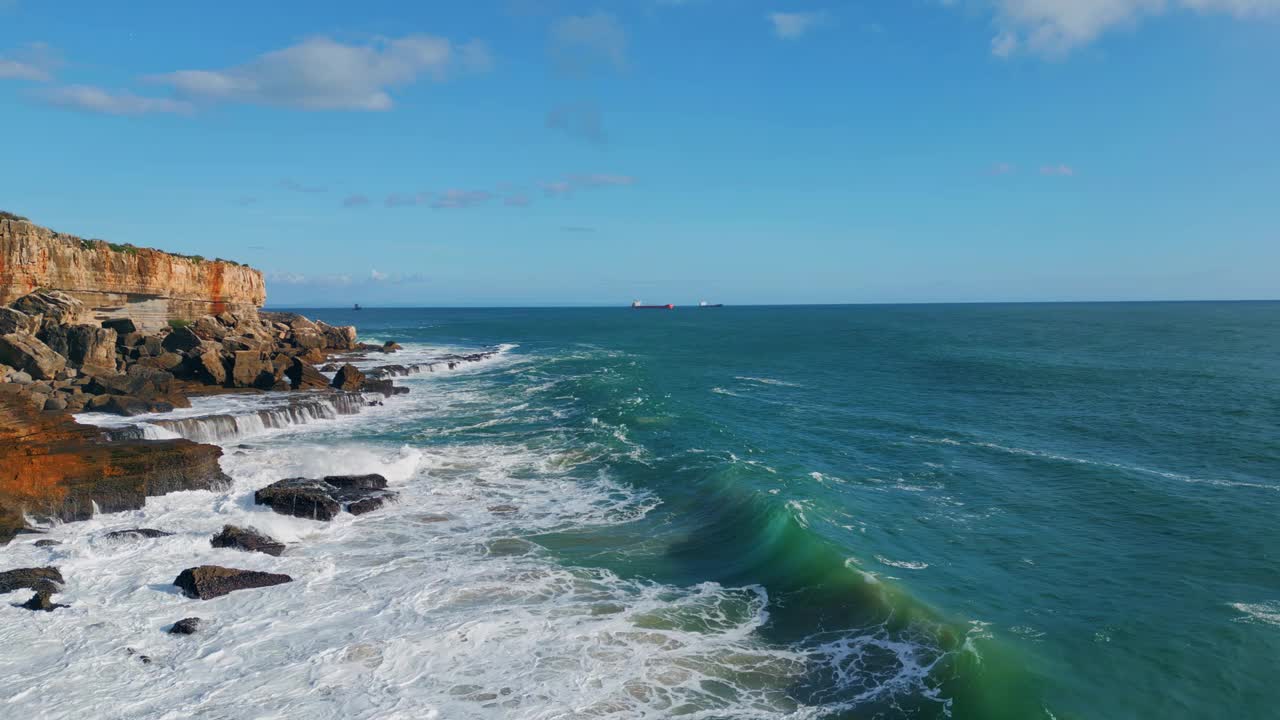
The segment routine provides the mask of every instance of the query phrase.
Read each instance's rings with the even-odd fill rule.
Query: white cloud
[[[999,57],[1009,57],[1022,49],[1043,56],[1060,56],[1089,43],[1112,29],[1134,25],[1146,17],[1162,15],[1171,9],[1204,13],[1226,13],[1239,18],[1251,18],[1280,14],[1280,0],[986,0],[993,4],[998,32],[992,42],[992,53]]]
[[[370,275],[370,279],[375,282],[387,280],[390,276],[375,269],[372,269]]]
[[[1073,167],[1063,164],[1052,166],[1045,166],[1040,169],[1041,175],[1051,176],[1070,177],[1075,175],[1075,171]]]
[[[280,186],[285,189],[300,193],[313,194],[327,192],[327,188],[322,186],[309,186],[291,179],[285,179],[280,181]]]
[[[766,16],[772,25],[775,34],[781,39],[797,39],[803,36],[813,29],[825,23],[827,17],[826,12],[777,12],[771,13]]]
[[[590,15],[565,17],[555,22],[551,33],[553,54],[562,67],[569,69],[580,69],[591,62],[602,59],[618,69],[626,68],[628,40],[625,31],[613,14],[598,11]]]
[[[364,45],[347,45],[325,37],[315,37],[293,46],[264,54],[242,65],[220,70],[184,70],[150,77],[152,81],[173,87],[180,95],[193,101],[256,104],[312,110],[353,110],[376,111],[388,110],[395,104],[389,90],[413,83],[424,74],[441,81],[456,70],[482,72],[492,67],[492,59],[486,46],[476,41],[458,46],[445,38],[420,34],[380,40]]]
[[[53,79],[55,70],[62,64],[57,53],[44,43],[29,43],[23,47],[0,56],[0,79],[14,79],[41,82],[47,82]]]
[[[344,207],[359,207],[368,205],[371,199],[367,196],[362,194],[353,194],[345,198],[343,202]]]
[[[143,97],[127,92],[114,93],[98,87],[82,85],[75,85],[50,89],[39,94],[49,104],[72,109],[116,115],[141,115],[155,113],[188,114],[195,108],[189,103],[166,98]]]

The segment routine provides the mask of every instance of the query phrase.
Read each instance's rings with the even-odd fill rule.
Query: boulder
[[[326,347],[330,349],[345,350],[355,349],[357,343],[357,332],[354,326],[333,327],[323,323],[315,323],[326,338]]]
[[[364,374],[352,365],[348,363],[344,365],[338,370],[336,375],[331,383],[332,387],[351,392],[359,391],[363,386],[366,379]]]
[[[302,361],[314,365],[323,364],[327,358],[327,354],[322,349],[311,349],[298,356]]]
[[[64,356],[73,367],[80,367],[85,365],[102,366],[110,366],[115,365],[117,334],[115,330],[83,324],[79,325],[47,325],[37,336],[54,351]]]
[[[101,321],[101,327],[116,330],[118,335],[123,336],[132,333],[138,332],[138,328],[131,318],[125,317],[123,318],[112,318]]]
[[[191,327],[192,331],[201,338],[207,340],[221,341],[227,336],[228,330],[224,325],[211,316],[204,316],[195,321]]]
[[[255,504],[270,506],[276,513],[314,520],[331,521],[341,510],[341,505],[333,496],[336,488],[321,481],[294,478],[279,481],[259,490],[255,494]]]
[[[67,409],[68,405],[67,400],[62,397],[53,396],[46,399],[43,406],[43,410],[48,411],[62,411]]]
[[[224,385],[227,379],[227,371],[221,353],[214,350],[209,350],[198,356],[198,361],[197,370],[218,385]]]
[[[64,579],[57,567],[43,567],[39,568],[23,568],[0,572],[0,595],[23,589],[38,591],[57,592],[61,585],[65,583]]]
[[[138,347],[141,353],[147,356],[153,357],[158,356],[165,352],[163,345],[163,339],[158,336],[146,336]]]
[[[383,476],[374,474],[353,476],[328,476],[321,480],[294,478],[280,481],[258,491],[255,495],[255,502],[270,506],[278,513],[317,520],[332,520],[343,508],[353,514],[359,515],[382,507],[386,502],[397,498],[398,494],[387,490],[387,481]]]
[[[42,315],[29,315],[13,308],[0,307],[0,335],[18,332],[29,334],[35,334],[39,329],[42,323]]]
[[[26,372],[36,379],[54,379],[57,373],[65,368],[67,360],[34,336],[23,333],[10,333],[0,337],[0,362]]]
[[[238,569],[209,565],[185,569],[172,583],[181,589],[188,598],[207,600],[222,596],[238,590],[267,587],[292,582],[292,578],[288,575]]]
[[[270,363],[263,358],[262,353],[255,350],[242,350],[234,353],[232,375],[232,382],[234,386],[243,388],[256,387],[263,389],[270,389],[275,383],[274,369]]]
[[[287,546],[263,534],[253,528],[243,528],[230,525],[225,525],[221,532],[211,537],[211,546],[217,548],[230,548],[250,552],[260,552],[274,556],[280,556]]]
[[[329,387],[330,383],[329,379],[322,374],[311,365],[299,358],[293,358],[290,365],[285,371],[285,375],[289,381],[291,390],[304,390],[321,389]]]
[[[200,346],[201,342],[201,338],[189,327],[178,327],[163,338],[162,345],[164,349],[173,352],[182,352],[193,349]]]
[[[191,635],[197,633],[203,621],[198,617],[188,617],[180,620],[174,623],[167,632],[170,634],[181,635]]]
[[[74,324],[86,315],[83,303],[68,294],[55,290],[38,290],[14,301],[9,306],[27,315],[41,315],[45,326],[51,325]]]

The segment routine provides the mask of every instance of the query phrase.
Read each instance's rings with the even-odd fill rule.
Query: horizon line
[[[1240,298],[1230,299],[1058,300],[939,301],[855,302],[825,303],[749,303],[741,304],[723,303],[722,308],[701,308],[695,303],[684,305],[674,303],[674,309],[689,308],[698,309],[752,308],[861,307],[940,306],[1017,305],[1091,305],[1114,304],[1215,304],[1270,303],[1280,302],[1280,298]],[[523,305],[501,304],[453,305],[398,305],[361,306],[359,310],[404,309],[451,309],[455,310],[466,309],[632,309],[631,305],[599,304],[567,304]],[[356,311],[350,306],[304,304],[264,305],[261,309],[265,311],[302,309],[343,310]]]

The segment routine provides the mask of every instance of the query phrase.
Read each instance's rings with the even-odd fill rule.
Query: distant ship
[[[657,305],[644,305],[641,301],[637,300],[631,304],[632,309],[654,309],[675,310],[675,304]]]
[[[354,311],[358,311],[362,310],[362,307],[357,303],[355,303],[353,309]]]
[[[698,307],[703,308],[722,308],[724,304],[716,303],[709,303],[705,301],[700,301]]]

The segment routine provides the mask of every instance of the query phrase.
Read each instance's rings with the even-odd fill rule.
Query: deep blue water
[[[615,449],[584,459],[575,474],[587,482],[601,474],[661,500],[647,515],[623,524],[527,536],[565,566],[606,568],[619,576],[674,586],[760,587],[767,595],[767,621],[753,632],[752,643],[803,652],[808,664],[780,690],[794,706],[824,708],[844,717],[1071,718],[1272,717],[1280,700],[1280,529],[1280,302],[921,306],[755,307],[638,312],[627,309],[429,309],[303,310],[309,317],[358,326],[362,337],[416,344],[482,348],[511,343],[522,364],[439,381],[524,399],[451,412],[449,434],[389,428],[386,443],[539,443],[541,438]]]

